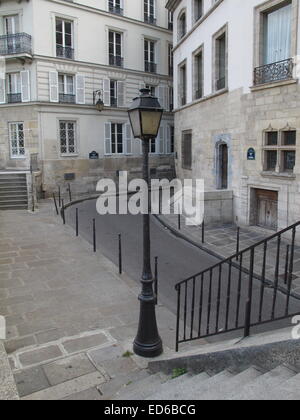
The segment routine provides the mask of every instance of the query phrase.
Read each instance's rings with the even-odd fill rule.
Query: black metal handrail
[[[67,59],[74,60],[74,49],[70,47],[64,47],[60,45],[56,45],[56,56],[59,58],[63,58]]]
[[[157,64],[153,62],[145,61],[145,72],[152,73],[156,73],[157,71]]]
[[[300,221],[267,238],[180,282],[175,286],[177,293],[177,312],[176,351],[178,351],[179,344],[235,331],[244,330],[244,337],[248,336],[252,327],[290,318],[292,316],[300,314],[300,301],[290,304],[293,296],[292,287],[294,279],[294,261],[297,229],[300,225]],[[256,279],[257,284],[253,284]]]
[[[19,34],[4,35],[0,36],[0,56],[6,55],[23,54],[32,54],[32,39],[31,35],[24,33],[17,33]]]
[[[59,101],[60,103],[71,104],[75,104],[76,102],[76,95],[74,94],[64,94],[60,93],[59,96]]]
[[[22,94],[20,93],[10,93],[8,94],[7,95],[7,103],[10,104],[14,103],[18,103],[22,102]]]
[[[288,80],[293,78],[293,72],[294,66],[292,58],[290,59],[284,60],[255,68],[254,71],[254,86],[258,85],[270,83],[278,81]]]
[[[124,61],[123,57],[119,56],[117,56],[110,54],[109,57],[109,65],[117,67],[123,67],[124,63]]]

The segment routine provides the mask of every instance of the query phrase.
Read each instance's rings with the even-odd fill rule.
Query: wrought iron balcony
[[[0,56],[23,54],[27,54],[32,55],[32,36],[25,33],[17,33],[19,34],[6,35],[0,36]]]
[[[157,23],[157,19],[152,16],[145,15],[144,18],[144,22],[152,25],[156,25]]]
[[[60,45],[56,45],[56,56],[59,58],[63,58],[67,59],[74,60],[74,49],[70,47],[64,47]]]
[[[59,101],[60,103],[71,104],[75,104],[76,102],[76,95],[72,94],[64,94],[60,93],[59,96]]]
[[[124,9],[120,7],[116,6],[110,4],[109,7],[109,12],[120,15],[123,15],[124,13]]]
[[[157,64],[152,62],[145,61],[145,72],[152,73],[157,73]]]
[[[14,94],[10,93],[12,94],[7,94],[7,103],[9,104],[18,103],[22,102],[22,97],[21,93],[12,93]]]
[[[123,57],[119,56],[111,55],[110,53],[109,58],[109,65],[117,67],[123,67],[124,63],[124,61]]]
[[[118,107],[118,101],[116,97],[111,97],[110,99],[110,103],[111,107]]]
[[[288,80],[293,78],[293,67],[294,69],[293,59],[289,59],[270,64],[255,68],[254,73],[254,86],[280,81]]]

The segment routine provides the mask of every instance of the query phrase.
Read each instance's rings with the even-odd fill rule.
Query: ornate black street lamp
[[[153,291],[153,277],[151,267],[150,219],[149,168],[149,145],[151,140],[157,137],[163,113],[163,110],[160,105],[158,99],[150,95],[150,90],[146,89],[141,89],[141,96],[134,99],[133,103],[128,112],[134,138],[141,139],[143,147],[143,178],[146,182],[148,187],[148,200],[149,206],[147,214],[143,214],[143,258],[142,291],[139,297],[140,303],[140,316],[137,336],[134,342],[134,351],[137,355],[150,358],[159,356],[163,351],[162,341],[158,332],[155,309],[156,298]]]

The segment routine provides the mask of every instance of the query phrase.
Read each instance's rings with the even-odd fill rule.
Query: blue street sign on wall
[[[256,158],[256,153],[254,149],[253,148],[249,148],[251,149],[248,149],[247,155],[247,159],[250,160],[255,160]]]

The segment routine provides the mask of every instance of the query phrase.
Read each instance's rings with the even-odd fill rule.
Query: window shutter
[[[117,84],[117,101],[118,107],[125,107],[125,82],[121,81],[118,81]]]
[[[165,146],[165,150],[166,154],[171,154],[171,129],[170,125],[167,125],[166,128],[166,133]]]
[[[21,84],[21,88],[22,102],[30,102],[30,72],[28,71],[21,71],[20,74]]]
[[[103,79],[103,101],[105,106],[109,106],[111,105],[110,100],[110,79]]]
[[[131,155],[132,153],[132,133],[131,126],[130,124],[126,124],[125,127],[125,152],[127,155]]]
[[[158,141],[158,149],[157,149],[159,154],[164,154],[164,150],[165,134],[165,130],[164,126],[161,126],[159,130]]]
[[[0,78],[0,104],[4,104],[6,102],[5,93],[5,79]]]
[[[59,102],[59,97],[58,78],[58,72],[54,71],[50,71],[52,72],[49,72],[49,82],[50,98],[50,102]]]
[[[164,109],[167,111],[171,110],[170,109],[170,89],[167,85],[164,90]]]
[[[79,104],[85,104],[85,76],[83,75],[78,74],[77,76],[76,74],[76,103]]]
[[[111,123],[105,123],[105,155],[110,155],[112,154],[111,145]]]

